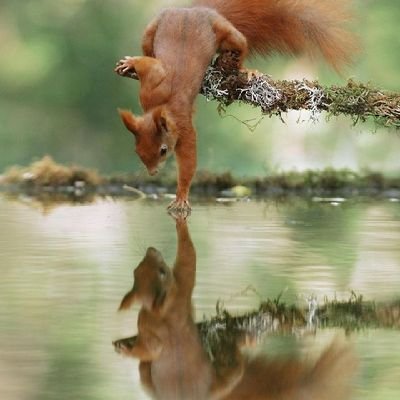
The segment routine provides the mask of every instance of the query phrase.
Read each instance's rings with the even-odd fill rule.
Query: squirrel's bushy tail
[[[350,400],[354,387],[354,381],[357,370],[357,360],[352,346],[336,339],[322,353],[315,363],[311,364],[305,360],[298,359],[270,358],[263,356],[252,357],[248,362],[242,379],[226,399],[264,398],[268,399],[293,400],[307,399],[322,400]],[[251,396],[253,392],[257,392],[257,396]]]
[[[312,369],[307,375],[303,381],[303,390],[307,393],[309,398],[323,400],[349,399],[353,390],[354,379],[358,368],[358,361],[352,347],[344,342],[336,338],[332,343],[322,354]]]
[[[355,37],[345,26],[351,15],[346,11],[345,0],[194,0],[194,5],[212,8],[227,19],[247,38],[250,52],[267,55],[275,52],[294,55],[304,53],[313,55],[319,52],[332,67],[339,71],[342,66],[350,63],[357,47]]]

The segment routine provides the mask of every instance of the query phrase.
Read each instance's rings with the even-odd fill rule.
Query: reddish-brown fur
[[[196,167],[196,133],[192,123],[193,105],[208,65],[216,52],[234,50],[239,52],[241,64],[248,52],[266,55],[272,52],[292,54],[320,52],[328,62],[336,69],[349,62],[355,47],[353,36],[341,26],[348,19],[341,1],[304,0],[195,0],[193,8],[173,8],[164,10],[149,24],[144,33],[142,45],[144,57],[127,57],[119,62],[115,71],[122,75],[130,71],[136,71],[141,82],[140,99],[145,114],[141,117],[134,116],[130,111],[120,110],[121,118],[128,129],[136,136],[136,151],[151,174],[155,174],[168,155],[175,152],[178,166],[178,178],[177,197],[170,207],[181,210],[190,208],[188,198],[190,186]]]
[[[247,39],[250,52],[268,55],[274,52],[295,55],[305,53],[312,55],[320,52],[328,63],[338,71],[346,64],[350,63],[353,54],[357,47],[353,34],[345,29],[346,23],[351,19],[350,15],[346,10],[346,2],[342,0],[330,1],[308,0],[195,0],[196,5],[212,7],[234,25]],[[243,4],[247,5],[246,12],[243,12]]]

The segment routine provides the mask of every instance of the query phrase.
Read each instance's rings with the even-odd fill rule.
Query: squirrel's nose
[[[158,168],[151,168],[153,169],[148,169],[149,175],[153,176],[157,174],[158,172]]]

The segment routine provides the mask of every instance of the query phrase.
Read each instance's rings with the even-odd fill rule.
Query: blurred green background
[[[139,113],[138,94],[138,82],[118,77],[113,71],[114,63],[123,56],[140,54],[141,33],[148,22],[162,6],[178,3],[169,1],[109,0],[1,0],[0,8],[0,171],[12,164],[26,164],[46,154],[52,155],[59,163],[74,163],[95,168],[105,173],[143,169],[134,153],[133,139],[120,122],[116,111],[117,107],[125,107]],[[400,137],[394,132],[366,124],[353,127],[349,119],[342,118],[325,121],[323,114],[317,124],[309,123],[307,112],[284,115],[285,125],[277,118],[264,118],[253,132],[238,120],[251,120],[249,124],[256,124],[260,116],[259,110],[237,105],[229,107],[224,117],[219,116],[216,103],[208,103],[200,95],[197,104],[196,124],[199,132],[199,168],[218,172],[230,170],[238,176],[261,175],[278,170],[332,167],[378,170],[388,173],[400,172]],[[347,69],[342,76],[336,75],[321,63],[277,57],[252,61],[253,66],[277,79],[301,77],[317,78],[324,84],[344,84],[348,77],[391,90],[400,90],[400,76],[398,69],[400,58],[400,39],[398,27],[400,8],[398,0],[360,0],[354,2],[355,18],[353,26],[359,36],[363,50],[355,64]],[[173,167],[174,161],[170,160],[169,167]]]

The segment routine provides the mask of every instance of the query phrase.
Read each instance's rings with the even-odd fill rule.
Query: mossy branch
[[[290,110],[305,110],[310,111],[310,120],[316,121],[320,113],[324,111],[330,115],[337,116],[341,114],[350,116],[354,123],[370,120],[381,126],[400,128],[400,94],[387,92],[375,88],[368,84],[359,83],[349,80],[346,86],[323,86],[316,81],[302,80],[274,80],[266,75],[253,75],[249,77],[247,73],[239,71],[236,54],[229,52],[219,56],[208,69],[202,84],[201,92],[208,100],[215,100],[226,106],[237,100],[260,108],[265,115],[276,115],[280,116]],[[127,72],[124,76],[137,79],[136,74]]]

